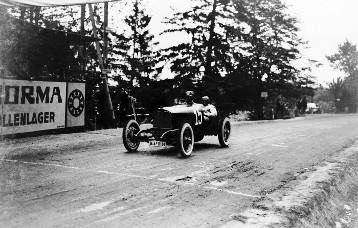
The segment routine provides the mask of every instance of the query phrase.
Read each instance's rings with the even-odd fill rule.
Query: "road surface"
[[[300,174],[311,171],[317,165],[323,162],[354,142],[358,136],[358,115],[332,115],[324,114],[307,116],[293,119],[243,124],[233,122],[230,148],[221,148],[216,137],[205,137],[203,141],[195,144],[193,155],[186,159],[177,157],[175,148],[158,149],[150,147],[145,143],[141,144],[137,153],[126,153],[121,138],[121,129],[113,129],[82,133],[42,136],[7,140],[0,143],[0,200],[0,227],[218,227],[234,219],[239,219],[239,213],[247,209],[270,193],[283,188]]]

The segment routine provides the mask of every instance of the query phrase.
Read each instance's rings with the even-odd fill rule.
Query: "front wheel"
[[[122,139],[123,139],[123,143],[128,152],[134,152],[138,149],[140,142],[135,136],[135,134],[139,132],[140,128],[138,123],[134,120],[130,120],[126,122],[123,128]]]
[[[192,127],[187,123],[183,123],[185,124],[182,124],[179,130],[178,145],[179,152],[182,157],[189,157],[191,154],[193,150],[194,142],[194,136]]]
[[[228,118],[225,118],[224,120],[220,122],[219,130],[218,135],[219,142],[222,147],[228,147],[229,145],[229,139],[231,131],[231,126],[230,122]]]

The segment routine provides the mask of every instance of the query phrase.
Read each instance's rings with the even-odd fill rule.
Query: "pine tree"
[[[182,81],[199,79],[203,76],[203,81],[211,81],[221,77],[222,75],[231,70],[230,65],[230,46],[228,38],[228,30],[230,30],[230,22],[232,18],[232,13],[230,9],[231,1],[227,0],[197,0],[195,6],[191,9],[185,12],[176,12],[172,18],[166,18],[165,24],[173,27],[164,31],[162,34],[184,32],[190,35],[191,40],[163,50],[163,60],[171,59],[171,69]],[[200,69],[204,67],[205,69],[204,75],[201,74]]]
[[[297,78],[298,70],[292,65],[292,61],[300,58],[298,46],[304,43],[297,35],[298,30],[296,26],[297,20],[286,13],[287,6],[279,0],[238,0],[233,2],[237,13],[236,16],[237,23],[246,25],[246,31],[241,32],[236,42],[238,46],[234,55],[236,57],[235,61],[237,64],[235,75],[239,77],[240,75],[245,76],[248,84],[254,90],[252,94],[256,111],[259,117],[262,118],[262,103],[261,92],[268,91],[270,97],[275,97],[281,94],[288,97],[295,87],[293,85]]]
[[[119,78],[128,77],[131,86],[137,85],[141,87],[146,87],[149,85],[150,81],[156,79],[157,75],[157,67],[156,52],[153,50],[158,43],[153,42],[154,37],[155,36],[149,33],[148,26],[151,21],[151,17],[147,14],[138,0],[133,1],[133,7],[131,15],[127,16],[125,19],[125,23],[130,29],[129,35],[112,33],[116,38],[115,44],[113,45],[114,53],[119,56],[119,64],[116,64],[118,69],[123,73],[116,81],[122,80]]]

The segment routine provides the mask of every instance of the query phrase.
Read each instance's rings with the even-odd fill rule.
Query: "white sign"
[[[1,106],[0,125],[2,135],[30,132],[52,129],[63,128],[65,127],[66,94],[66,82],[27,81],[23,80],[0,80],[0,100]]]
[[[265,98],[268,97],[268,92],[261,92],[261,97]]]
[[[84,126],[85,122],[85,83],[74,83],[70,82],[68,83],[67,94],[67,115],[66,126],[69,127]]]

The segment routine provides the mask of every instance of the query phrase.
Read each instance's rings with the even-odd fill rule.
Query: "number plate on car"
[[[166,142],[160,141],[150,141],[149,144],[150,146],[161,147],[165,147],[166,146]]]

